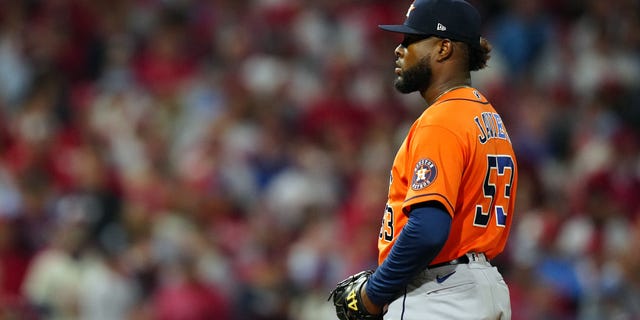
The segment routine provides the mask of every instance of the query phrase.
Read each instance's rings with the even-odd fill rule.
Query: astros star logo
[[[428,159],[420,159],[416,164],[414,168],[414,173],[411,188],[416,191],[420,190],[425,188],[433,183],[437,176],[437,168],[435,164],[432,160]]]
[[[411,12],[416,9],[416,8],[413,3],[412,3],[408,9],[406,15],[407,19],[408,18]]]
[[[417,180],[422,180],[426,179],[426,175],[428,171],[426,168],[420,168],[417,172]]]

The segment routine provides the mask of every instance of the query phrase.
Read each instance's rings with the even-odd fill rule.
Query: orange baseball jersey
[[[426,109],[414,123],[396,155],[391,172],[389,193],[378,242],[379,255],[378,262],[382,263],[389,253],[397,237],[407,222],[411,205],[434,200],[442,203],[452,217],[452,222],[448,240],[440,252],[430,264],[435,264],[452,260],[470,252],[484,252],[490,260],[503,251],[509,232],[513,216],[517,185],[517,167],[515,155],[505,126],[499,115],[488,101],[476,89],[469,87],[460,87],[445,93]]]

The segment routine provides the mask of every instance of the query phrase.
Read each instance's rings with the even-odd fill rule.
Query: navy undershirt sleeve
[[[382,306],[392,301],[410,280],[415,275],[420,271],[426,268],[439,252],[447,240],[451,224],[451,216],[438,202],[431,202],[426,205],[411,209],[408,221],[396,240],[396,241],[385,261],[378,267],[367,283],[365,290],[370,300],[377,305]]]

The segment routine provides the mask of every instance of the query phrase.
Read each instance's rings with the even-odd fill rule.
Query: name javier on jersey
[[[491,139],[499,139],[506,140],[509,142],[511,142],[509,137],[504,126],[503,122],[501,118],[497,113],[489,112],[483,112],[480,118],[475,116],[474,120],[481,133],[478,135],[479,143],[484,144]]]

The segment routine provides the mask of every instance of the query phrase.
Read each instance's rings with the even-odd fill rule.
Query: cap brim
[[[398,33],[409,34],[422,35],[426,35],[426,33],[412,28],[405,25],[378,25],[379,28],[386,31]]]

